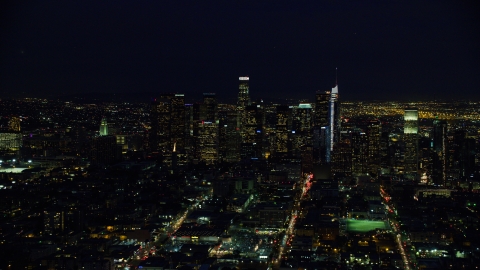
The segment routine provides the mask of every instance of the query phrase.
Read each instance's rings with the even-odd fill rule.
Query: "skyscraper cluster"
[[[170,164],[174,143],[177,155],[183,155],[188,162],[214,164],[221,162],[235,162],[245,159],[267,159],[296,158],[302,160],[303,168],[310,172],[315,164],[326,164],[331,162],[331,157],[334,146],[339,140],[340,132],[340,112],[337,84],[332,90],[317,94],[315,103],[301,102],[295,105],[271,104],[265,104],[262,100],[252,101],[250,97],[249,76],[239,77],[238,97],[236,105],[218,104],[215,93],[203,93],[203,103],[185,104],[183,94],[163,94],[152,102],[151,113],[151,124],[149,146],[152,151],[157,152],[164,163]]]

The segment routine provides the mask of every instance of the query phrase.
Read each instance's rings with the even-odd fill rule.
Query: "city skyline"
[[[184,94],[164,93],[150,103],[118,102],[76,102],[36,98],[0,99],[0,106],[4,112],[0,117],[0,255],[0,267],[7,269],[118,269],[197,269],[255,269],[356,269],[362,264],[368,269],[469,269],[479,264],[478,212],[480,185],[479,102],[343,102],[337,85],[330,91],[316,91],[315,103],[304,102],[281,104],[250,100],[248,77],[238,77],[238,104],[218,103],[215,93],[203,92],[203,102],[186,104]]]
[[[15,3],[3,3],[3,9],[0,51],[0,89],[3,97],[53,97],[95,93],[99,95],[132,95],[139,93],[155,94],[168,92],[183,93],[188,97],[201,98],[201,92],[215,92],[219,100],[235,100],[238,88],[236,81],[237,76],[250,76],[251,99],[287,98],[302,99],[309,98],[317,91],[326,91],[335,85],[335,68],[338,67],[338,83],[342,89],[342,100],[426,100],[455,98],[462,99],[479,99],[480,77],[480,54],[478,36],[474,34],[480,31],[480,22],[475,15],[478,8],[471,2],[385,2],[375,1],[367,3],[348,1],[336,1],[291,3],[221,2],[214,1],[200,4],[172,3],[139,3],[121,2],[100,4],[88,1],[80,3],[64,3],[54,5],[48,2],[26,5]]]

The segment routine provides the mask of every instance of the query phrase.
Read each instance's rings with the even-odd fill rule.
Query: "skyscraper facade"
[[[264,138],[264,111],[263,104],[253,104],[246,107],[244,111],[244,122],[242,126],[243,137],[242,140],[242,144],[249,144],[253,150],[254,156],[258,158],[263,156],[262,149]]]
[[[153,100],[151,107],[151,122],[150,145],[151,150],[163,154],[167,151],[170,145],[170,141],[171,105],[171,100],[163,98]]]
[[[355,129],[351,134],[352,165],[351,169],[354,176],[366,175],[368,172],[368,139],[367,134],[359,129]]]
[[[329,123],[328,117],[329,113],[329,108],[330,94],[329,90],[324,92],[316,92],[315,105],[314,127],[313,134],[313,144],[314,154],[313,152],[314,163],[319,164],[326,163],[326,158],[327,150],[326,152],[327,144],[327,135]]]
[[[275,133],[275,137],[273,151],[274,155],[282,157],[287,156],[288,152],[288,140],[289,136],[288,121],[290,114],[290,110],[289,106],[285,105],[280,105],[276,107],[276,118]]]
[[[332,158],[332,172],[342,174],[346,176],[351,176],[352,170],[352,155],[351,140],[349,139],[344,140],[344,141],[337,143],[334,147]]]
[[[237,125],[241,133],[242,139],[243,141],[245,137],[245,132],[243,128],[243,124],[244,125],[246,120],[245,117],[245,110],[248,105],[250,105],[249,86],[249,77],[239,77],[239,90],[237,104],[237,118],[238,116]]]
[[[413,108],[411,109],[405,109],[404,114],[404,141],[405,145],[404,162],[404,171],[405,175],[414,177],[418,172],[418,109]]]
[[[171,118],[170,131],[170,138],[169,149],[173,149],[174,144],[177,152],[183,152],[185,148],[185,101],[184,94],[171,94],[165,97],[170,99],[171,103],[170,120]]]
[[[433,150],[433,168],[432,177],[434,184],[444,186],[446,186],[446,165],[447,143],[447,128],[448,126],[446,121],[442,121],[437,118],[433,122],[433,138],[432,142]]]
[[[236,126],[237,122],[237,113],[234,111],[221,111],[218,113],[219,119],[219,159],[226,162],[236,162],[240,160],[240,144],[241,142],[240,133]]]
[[[196,122],[197,127],[195,128],[196,148],[196,159],[201,162],[208,164],[215,164],[218,160],[218,124],[213,122],[201,121]]]
[[[160,152],[163,156],[168,156],[173,150],[174,144],[176,147],[176,152],[183,152],[185,147],[185,125],[186,121],[185,114],[185,109],[184,94],[162,94],[159,98],[152,102],[151,113],[151,132],[150,136],[151,150]]]
[[[293,106],[292,125],[292,148],[294,156],[299,156],[301,150],[303,146],[310,146],[305,149],[312,149],[312,142],[313,118],[313,106],[309,103],[301,103],[297,106]]]
[[[368,148],[368,172],[372,177],[377,178],[380,170],[381,158],[380,152],[381,142],[381,122],[378,120],[371,120],[368,124],[367,128]]]
[[[201,120],[207,121],[214,122],[217,120],[217,105],[216,94],[214,93],[203,93],[203,103],[201,107],[201,113],[200,111],[201,117],[200,115]]]
[[[338,83],[332,90],[330,94],[329,107],[329,127],[327,135],[327,150],[326,159],[327,163],[331,161],[331,153],[333,149],[334,144],[338,142],[340,129],[340,110],[338,100]]]

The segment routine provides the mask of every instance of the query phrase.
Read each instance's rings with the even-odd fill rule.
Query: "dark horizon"
[[[79,2],[3,3],[0,20],[2,41],[0,45],[0,97],[50,97],[91,93],[124,95],[122,94],[178,92],[199,100],[203,92],[215,92],[220,100],[234,100],[238,92],[238,76],[250,76],[250,94],[253,100],[275,98],[313,99],[316,91],[330,90],[335,84],[335,69],[338,68],[339,93],[342,100],[393,100],[480,99],[480,51],[478,7],[473,1],[452,2],[448,1],[373,1],[367,2],[345,1],[313,1],[268,3],[252,1],[213,1],[198,3],[176,2],[155,2],[143,3],[124,1],[105,3],[86,1]]]

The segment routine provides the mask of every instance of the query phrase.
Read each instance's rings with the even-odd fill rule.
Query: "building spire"
[[[334,94],[338,94],[338,68],[336,68],[336,81],[335,85],[332,89],[332,92],[330,93]]]
[[[336,87],[338,84],[338,69],[336,66]]]

